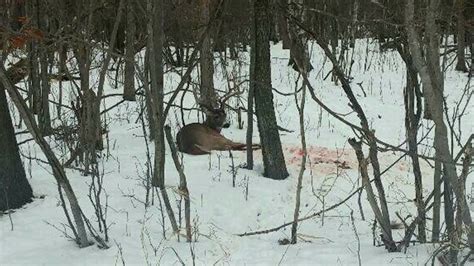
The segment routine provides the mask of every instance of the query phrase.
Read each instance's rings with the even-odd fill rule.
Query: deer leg
[[[196,144],[194,144],[193,151],[192,153],[196,155],[200,155],[209,154],[211,153],[209,149],[207,149],[204,147],[200,145]]]
[[[261,149],[261,145],[259,144],[252,144],[252,150],[256,150]]]

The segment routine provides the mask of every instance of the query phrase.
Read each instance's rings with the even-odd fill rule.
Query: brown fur
[[[233,142],[222,135],[216,130],[211,128],[204,124],[194,123],[187,125],[180,130],[177,134],[177,144],[179,151],[190,154],[195,155],[200,155],[209,154],[213,150],[218,150],[222,151],[227,150],[246,150],[246,144]],[[258,149],[261,147],[258,145],[253,145],[253,149]]]
[[[211,150],[246,150],[246,144],[233,142],[219,133],[223,127],[227,127],[230,125],[226,121],[226,114],[224,108],[225,101],[231,96],[235,94],[235,92],[231,92],[219,100],[219,107],[215,108],[212,106],[204,104],[199,104],[206,115],[206,121],[203,123],[195,123],[189,124],[180,129],[176,136],[177,142],[178,150],[185,153],[196,155],[210,154]],[[259,149],[261,145],[255,144],[251,149]]]

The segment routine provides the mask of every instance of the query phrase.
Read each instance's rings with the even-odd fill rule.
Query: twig
[[[357,227],[355,226],[355,222],[353,214],[354,211],[352,209],[350,213],[351,222],[353,229],[357,242],[357,250],[358,262],[359,266],[363,264],[361,262],[360,247],[360,239],[357,231]]]
[[[190,207],[190,202],[189,191],[187,185],[186,177],[183,170],[183,167],[179,160],[176,147],[173,141],[171,133],[171,129],[169,125],[165,125],[165,133],[168,143],[170,147],[171,154],[176,168],[179,174],[180,182],[179,188],[180,194],[184,198],[185,210],[185,216],[186,232],[187,242],[192,242],[191,222]]]

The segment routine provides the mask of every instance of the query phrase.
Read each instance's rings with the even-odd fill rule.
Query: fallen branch
[[[338,203],[331,206],[325,209],[319,211],[307,216],[298,219],[298,220],[285,223],[277,227],[276,227],[269,229],[257,231],[243,233],[237,235],[242,237],[244,236],[248,236],[264,234],[275,232],[281,229],[291,225],[296,222],[299,222],[311,219],[331,210],[332,210],[340,206],[346,202],[355,195],[363,189],[365,187],[360,187],[357,189],[344,199]],[[369,182],[373,182],[374,180],[373,179]]]

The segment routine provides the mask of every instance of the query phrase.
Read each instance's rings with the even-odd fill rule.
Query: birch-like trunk
[[[451,154],[449,144],[447,127],[444,120],[443,103],[443,76],[441,72],[439,61],[439,40],[437,32],[436,19],[440,4],[439,0],[431,1],[427,11],[425,27],[424,46],[419,42],[421,38],[415,28],[414,11],[414,0],[407,0],[405,12],[405,20],[408,37],[408,43],[413,60],[421,79],[424,88],[425,98],[430,107],[432,118],[435,124],[435,130],[434,145],[436,152],[436,159],[443,163],[443,171],[445,178],[445,182],[448,186],[445,185],[445,193],[448,193],[452,189],[461,207],[462,219],[467,228],[468,244],[472,252],[474,249],[474,229],[470,212],[465,195],[457,176],[455,163]],[[456,232],[453,231],[454,225],[447,224],[448,234],[454,245],[456,241]],[[449,258],[451,263],[456,263],[455,259],[456,247],[452,247]],[[451,214],[447,214],[447,223],[454,222],[449,220]],[[422,49],[425,45],[426,49]]]

